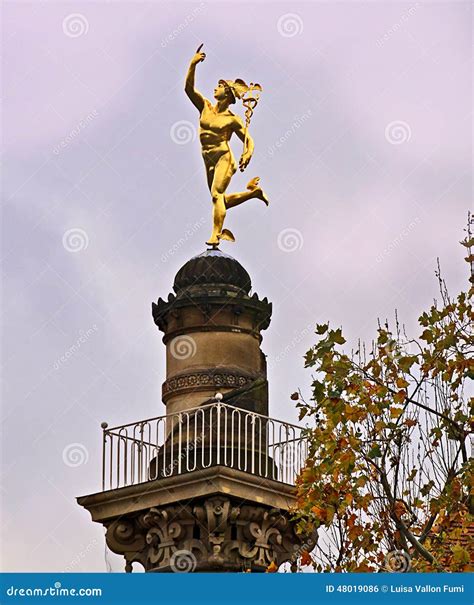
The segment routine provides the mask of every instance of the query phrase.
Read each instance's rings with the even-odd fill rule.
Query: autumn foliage
[[[375,342],[367,353],[362,346],[350,354],[343,351],[345,340],[341,329],[333,329],[327,324],[317,326],[318,341],[306,354],[306,367],[313,369],[312,398],[307,403],[298,392],[292,396],[308,426],[310,455],[297,483],[298,501],[296,514],[299,530],[306,534],[318,528],[318,544],[311,554],[305,552],[303,565],[311,564],[316,571],[464,571],[469,570],[473,554],[473,517],[472,480],[473,460],[470,453],[469,437],[474,429],[472,417],[474,400],[467,392],[474,377],[473,297],[472,274],[470,288],[452,300],[438,271],[440,300],[419,317],[419,339],[409,339],[396,320],[393,329],[387,324],[379,325]],[[472,268],[474,239],[469,236],[462,242],[468,253],[467,260]]]

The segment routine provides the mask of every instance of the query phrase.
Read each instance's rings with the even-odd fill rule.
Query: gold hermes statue
[[[220,79],[214,91],[215,106],[195,88],[195,67],[207,57],[201,50],[202,43],[192,59],[186,77],[185,92],[200,113],[199,132],[208,185],[211,193],[213,206],[213,230],[207,244],[216,248],[221,240],[236,241],[231,231],[223,228],[226,211],[252,198],[258,198],[268,205],[268,200],[259,184],[259,177],[253,178],[247,185],[247,191],[229,194],[225,193],[237,168],[237,165],[229,144],[230,137],[235,133],[243,142],[243,150],[239,163],[240,170],[244,171],[251,159],[254,148],[254,142],[248,131],[251,116],[259,98],[254,92],[262,90],[259,84],[246,84],[241,78],[234,81]],[[229,110],[229,106],[234,103],[240,98],[246,109],[245,114],[246,122]]]

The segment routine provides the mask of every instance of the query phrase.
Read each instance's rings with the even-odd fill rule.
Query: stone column
[[[156,325],[164,333],[163,341],[166,346],[166,379],[162,388],[162,396],[168,414],[199,406],[219,392],[225,394],[240,387],[251,386],[258,379],[261,386],[249,396],[243,394],[232,404],[268,416],[268,392],[265,356],[260,347],[262,339],[261,332],[267,328],[270,322],[272,307],[266,298],[260,300],[256,293],[250,296],[251,282],[249,274],[235,259],[217,250],[211,250],[189,260],[177,273],[173,287],[175,294],[170,294],[166,302],[160,298],[157,303],[153,303],[153,315]]]

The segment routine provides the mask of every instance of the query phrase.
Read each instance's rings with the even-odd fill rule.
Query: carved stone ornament
[[[236,388],[244,386],[253,382],[255,377],[245,375],[240,373],[224,371],[217,372],[210,370],[208,371],[198,371],[171,378],[165,381],[162,386],[162,393],[163,397],[187,389],[194,389],[200,387],[210,387],[214,388],[223,387]]]
[[[288,513],[253,503],[240,504],[231,497],[215,496],[186,504],[153,508],[114,521],[108,526],[106,534],[107,545],[112,551],[125,557],[127,571],[132,571],[132,562],[139,562],[147,572],[245,571],[264,572],[272,562],[278,566],[287,561],[291,561],[303,540],[295,534],[293,525],[288,518]]]

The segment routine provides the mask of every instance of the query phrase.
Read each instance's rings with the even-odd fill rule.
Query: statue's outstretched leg
[[[259,185],[259,177],[254,177],[247,185],[247,191],[237,193],[229,194],[225,196],[225,203],[227,209],[232,208],[248,200],[256,198],[262,200],[268,207],[269,201],[262,189]]]
[[[230,152],[221,156],[214,167],[211,191],[213,206],[213,228],[211,236],[206,243],[209,245],[218,245],[221,238],[230,241],[235,241],[233,234],[228,230],[223,228],[226,212],[225,191],[229,184],[231,179],[237,168],[233,157]]]

